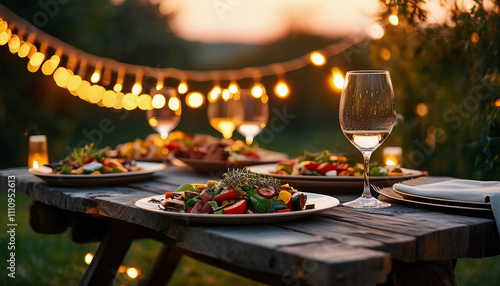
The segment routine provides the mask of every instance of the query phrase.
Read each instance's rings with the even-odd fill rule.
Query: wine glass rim
[[[352,71],[348,71],[347,74],[387,74],[390,72],[386,70],[354,70]]]

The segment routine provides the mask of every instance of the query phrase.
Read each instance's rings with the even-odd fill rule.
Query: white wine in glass
[[[179,123],[182,111],[180,98],[177,94],[176,89],[172,88],[165,88],[158,90],[152,89],[150,93],[154,100],[156,96],[159,102],[164,102],[163,107],[159,108],[154,108],[146,112],[149,125],[158,132],[163,140],[167,139],[168,135]],[[163,96],[164,100],[160,98]]]
[[[368,70],[364,71],[353,71],[347,72],[344,88],[341,95],[339,111],[339,118],[341,127],[343,132],[347,138],[363,155],[364,174],[364,187],[362,196],[355,200],[343,204],[343,206],[357,208],[380,208],[389,207],[390,204],[378,200],[371,196],[369,180],[369,162],[372,154],[385,140],[389,135],[393,128],[396,117],[395,102],[393,90],[389,72],[380,70]]]
[[[267,124],[269,115],[269,111],[268,104],[262,100],[262,97],[256,98],[251,94],[251,90],[245,89],[240,91],[240,100],[243,107],[243,119],[237,128],[238,132],[244,136],[248,145],[252,144],[255,137],[264,129]]]
[[[234,99],[227,89],[222,91],[222,94],[220,95],[214,100],[208,104],[207,116],[209,120],[210,125],[222,134],[225,139],[231,138],[234,131],[243,119],[243,110],[242,106],[241,101]]]

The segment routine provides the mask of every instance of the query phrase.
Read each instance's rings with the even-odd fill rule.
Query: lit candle
[[[47,140],[45,135],[34,135],[29,137],[28,166],[30,168],[37,168],[49,163],[48,162]]]
[[[402,148],[400,147],[385,147],[383,150],[383,162],[384,162],[386,166],[395,166],[399,167],[401,165],[402,159]]]

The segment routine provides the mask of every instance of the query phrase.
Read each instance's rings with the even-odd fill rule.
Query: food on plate
[[[344,156],[331,154],[327,149],[319,153],[313,153],[306,151],[299,157],[291,160],[279,162],[276,168],[277,169],[271,172],[278,175],[295,175],[324,176],[363,176],[363,165],[348,159]],[[394,168],[389,173],[385,166],[380,166],[375,163],[370,164],[370,176],[400,176],[404,174],[400,168]]]
[[[305,194],[295,189],[287,184],[283,185],[275,178],[270,176],[254,173],[245,168],[226,172],[220,181],[209,180],[206,184],[183,184],[174,192],[165,192],[165,198],[161,200],[152,200],[151,202],[160,204],[166,211],[179,211],[189,213],[220,214],[243,214],[266,213],[280,213],[314,208],[314,205],[306,205],[307,199]]]
[[[110,157],[110,147],[99,149],[97,149],[93,143],[79,148],[74,148],[73,152],[66,158],[60,162],[44,165],[51,168],[51,174],[87,174],[94,175],[110,173],[121,173],[140,170],[141,168],[137,166],[135,160],[125,159],[121,159]]]
[[[138,138],[133,142],[129,142],[119,145],[115,148],[121,158],[132,158],[138,160],[157,160],[165,159],[168,155],[180,158],[214,161],[226,161],[230,162],[249,161],[261,160],[261,150],[255,145],[249,146],[240,140],[226,139],[221,139],[205,134],[197,134],[193,136],[187,133],[180,131],[172,131],[164,141],[159,134],[151,134],[143,140]]]

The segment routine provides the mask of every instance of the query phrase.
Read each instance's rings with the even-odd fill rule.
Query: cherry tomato
[[[282,209],[274,211],[277,213],[284,213],[289,212],[292,210],[289,208],[285,209]]]
[[[307,169],[312,171],[317,170],[317,168],[323,163],[321,162],[311,162],[305,165],[305,166]]]
[[[166,199],[171,198],[171,196],[175,193],[173,192],[167,192],[166,191],[165,196]]]
[[[224,213],[227,214],[242,214],[246,211],[247,205],[246,200],[243,199],[238,201],[232,205],[223,209]]]
[[[331,163],[326,162],[328,163],[323,163],[315,170],[318,172],[324,175],[329,171],[333,170],[337,170],[336,166]]]

